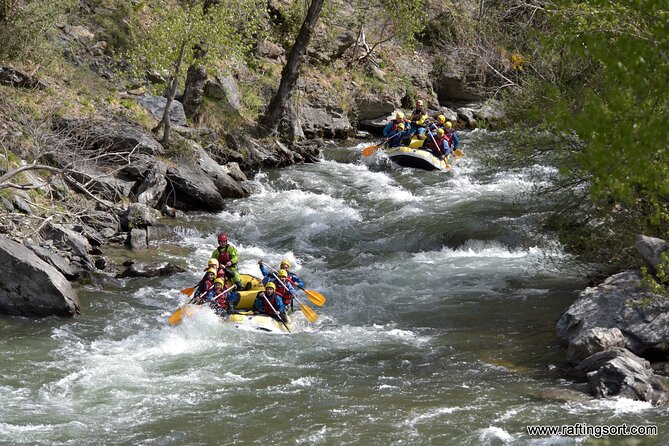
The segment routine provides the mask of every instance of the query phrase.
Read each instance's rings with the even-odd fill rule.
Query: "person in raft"
[[[207,295],[207,301],[218,315],[224,315],[235,311],[235,307],[239,300],[239,294],[233,290],[225,291],[234,285],[230,284],[226,284],[224,279],[219,277],[214,280],[214,287]]]
[[[271,282],[265,283],[265,291],[259,292],[256,297],[254,305],[254,312],[268,315],[285,323],[286,319],[285,307],[282,299],[275,293],[276,287],[275,283]],[[278,317],[275,310],[279,313]]]
[[[193,296],[194,303],[198,305],[203,304],[206,300],[207,295],[213,288],[216,277],[217,271],[215,268],[209,267],[206,272],[204,276],[201,280],[196,288],[195,292]]]
[[[304,289],[305,285],[302,279],[295,274],[290,271],[291,264],[289,260],[283,259],[280,264],[280,269],[285,270],[288,274],[288,278],[292,285],[299,288]],[[272,270],[263,264],[263,259],[260,259],[258,262],[263,277],[268,276],[272,277],[271,274]]]
[[[224,268],[225,278],[231,280],[236,286],[238,290],[242,290],[241,278],[237,270],[237,265],[239,258],[237,249],[230,243],[227,234],[222,233],[217,236],[218,246],[212,253],[210,257],[217,260],[219,263],[220,268]]]

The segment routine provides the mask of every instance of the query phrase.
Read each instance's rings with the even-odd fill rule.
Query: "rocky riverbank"
[[[669,362],[669,301],[665,296],[651,292],[642,284],[643,274],[637,270],[628,270],[612,276],[596,287],[587,288],[561,316],[557,323],[557,335],[568,344],[567,357],[570,366],[568,374],[577,380],[588,383],[591,394],[597,397],[620,396],[665,405],[669,398],[668,390]],[[647,264],[651,274],[656,274],[660,267],[661,255],[669,252],[669,243],[663,240],[637,235],[637,250]]]

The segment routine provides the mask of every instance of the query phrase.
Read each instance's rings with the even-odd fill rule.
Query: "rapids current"
[[[464,136],[466,156],[449,174],[396,167],[380,153],[362,159],[363,144],[347,147],[329,144],[320,163],[260,172],[252,182],[250,197],[230,201],[227,210],[216,215],[194,214],[171,223],[183,239],[179,246],[153,248],[141,255],[157,260],[170,260],[192,271],[163,279],[130,279],[78,290],[86,314],[73,320],[4,318],[0,327],[3,360],[0,369],[0,444],[132,444],[155,445],[209,444],[424,445],[551,445],[592,444],[584,437],[528,436],[526,425],[607,424],[658,424],[657,437],[610,437],[597,444],[669,444],[667,409],[623,399],[593,400],[581,386],[563,379],[554,367],[566,356],[555,335],[555,321],[585,285],[581,268],[536,221],[553,206],[532,196],[533,187],[547,178],[551,168],[540,165],[520,170],[490,171],[481,160],[488,154],[505,149],[485,132],[477,131]],[[168,327],[165,320],[183,299],[178,290],[195,284],[221,230],[227,232],[240,253],[239,271],[258,275],[258,258],[275,267],[286,257],[308,286],[328,298],[324,307],[316,307],[302,297],[320,316],[312,325],[297,311],[292,335],[279,335],[239,330],[219,322],[213,313],[201,312],[176,327]]]

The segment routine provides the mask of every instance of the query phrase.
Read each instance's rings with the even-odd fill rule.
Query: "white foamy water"
[[[86,315],[72,321],[10,319],[0,329],[0,343],[5,359],[0,369],[0,444],[248,444],[519,445],[580,444],[581,438],[529,438],[524,427],[529,424],[606,423],[656,423],[667,430],[666,410],[627,400],[597,401],[547,371],[547,366],[565,358],[554,335],[554,320],[578,291],[578,268],[549,234],[539,231],[534,222],[552,205],[533,202],[531,212],[525,213],[522,200],[538,183],[548,182],[555,171],[539,165],[526,170],[483,174],[475,139],[485,141],[486,132],[476,132],[464,147],[467,155],[451,173],[421,172],[388,164],[381,153],[361,160],[360,152],[369,142],[350,148],[329,148],[321,163],[261,172],[249,185],[254,192],[249,198],[229,201],[225,210],[215,215],[190,215],[175,224],[182,239],[180,248],[152,250],[151,259],[176,262],[189,270],[164,279],[130,279],[79,289]],[[258,259],[275,268],[285,257],[310,288],[327,297],[321,308],[299,291],[300,301],[319,315],[315,323],[308,322],[296,304],[292,334],[283,335],[241,330],[220,321],[211,310],[199,311],[176,327],[168,327],[165,320],[187,298],[178,291],[196,284],[221,231],[227,232],[240,254],[239,271],[259,275]],[[663,445],[666,435],[645,443]]]

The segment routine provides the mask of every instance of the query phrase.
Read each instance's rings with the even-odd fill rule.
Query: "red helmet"
[[[218,235],[218,240],[219,244],[227,244],[228,240],[228,238],[227,234],[223,233],[222,233]]]

